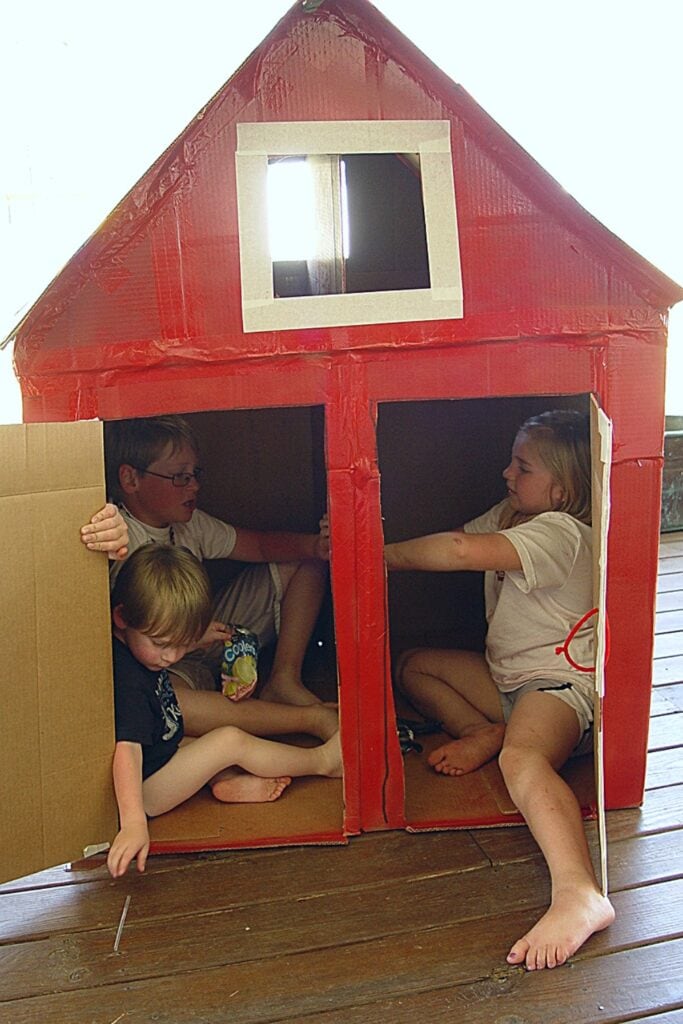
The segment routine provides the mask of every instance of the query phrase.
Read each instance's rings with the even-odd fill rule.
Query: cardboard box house
[[[476,574],[385,574],[381,542],[457,526],[503,497],[501,476],[516,428],[529,414],[555,405],[594,409],[596,572],[600,671],[608,617],[612,650],[597,697],[606,804],[613,808],[637,805],[642,798],[647,741],[661,482],[666,312],[683,292],[586,213],[479,107],[364,0],[326,0],[294,7],[138,183],[47,289],[15,332],[15,362],[27,424],[2,431],[2,523],[13,563],[2,590],[12,628],[3,632],[3,654],[18,670],[3,681],[3,774],[18,784],[2,806],[3,830],[27,801],[32,826],[16,832],[18,853],[4,871],[16,874],[80,856],[83,846],[111,839],[116,825],[108,773],[113,742],[105,565],[78,545],[77,529],[104,500],[101,422],[177,412],[188,415],[200,437],[207,478],[202,507],[228,521],[258,528],[312,530],[328,508],[332,543],[330,599],[312,648],[308,677],[323,696],[340,699],[344,781],[304,779],[267,807],[223,807],[204,794],[151,824],[156,851],[305,842],[339,842],[364,830],[487,825],[518,820],[494,763],[458,781],[435,776],[418,754],[400,752],[390,656],[416,645],[480,646],[483,640],[481,581]],[[596,807],[590,767],[577,762],[567,770],[589,814]],[[50,545],[45,506],[58,511],[67,558]],[[295,226],[277,231],[278,216],[293,213]]]

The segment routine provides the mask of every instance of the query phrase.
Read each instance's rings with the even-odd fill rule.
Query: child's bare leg
[[[281,605],[280,627],[272,669],[268,680],[263,688],[261,696],[267,700],[297,705],[308,705],[320,702],[318,698],[304,686],[301,677],[304,656],[322,604],[327,578],[327,564],[321,561],[307,561],[295,564],[278,565],[284,588],[284,594]]]
[[[217,774],[209,783],[213,790],[214,783],[220,782],[219,797],[223,802],[236,803],[254,803],[271,802],[279,797],[287,786],[291,783],[291,777],[264,777],[253,775],[238,767],[229,767]],[[181,742],[181,750],[194,742],[196,738],[186,735]]]
[[[601,892],[594,873],[578,802],[558,771],[578,740],[578,723],[574,710],[548,693],[529,693],[520,698],[511,715],[500,760],[500,766],[512,799],[524,817],[547,862],[551,877],[552,895],[550,908],[529,931],[512,946],[507,958],[511,964],[523,964],[530,970],[561,965],[595,932],[606,928],[614,920],[614,911],[610,902]]]
[[[272,775],[276,773],[287,776],[296,777],[311,775],[320,775],[328,777],[342,777],[342,764],[339,731],[324,743],[315,747],[301,747],[254,737],[237,730],[240,736],[241,746],[237,763],[246,770],[256,775]]]
[[[225,770],[237,766],[254,775],[269,779],[310,775],[341,776],[341,753],[338,733],[325,743],[311,748],[292,746],[254,737],[230,725],[212,731],[181,746],[168,763],[142,783],[145,812],[151,816],[162,814],[183,802]]]
[[[475,770],[498,754],[502,745],[505,729],[498,691],[490,676],[484,657],[476,652],[428,649],[408,651],[399,661],[397,668],[399,686],[412,705],[425,716],[441,722],[445,731],[456,738],[432,751],[428,759],[435,771],[448,775],[461,775]]]
[[[233,725],[255,736],[272,736],[299,733],[315,736],[323,740],[331,738],[338,729],[338,716],[335,709],[318,704],[304,705],[289,705],[261,699],[248,699],[237,702],[229,700],[220,693],[203,690],[193,690],[186,686],[178,686],[174,677],[174,687],[188,736],[201,736],[220,726]]]

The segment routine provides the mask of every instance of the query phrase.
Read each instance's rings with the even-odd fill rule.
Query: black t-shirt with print
[[[166,670],[157,672],[147,669],[135,659],[126,645],[114,637],[113,655],[116,739],[141,744],[143,755],[143,779],[153,774],[166,764],[177,750],[184,733],[182,715]]]

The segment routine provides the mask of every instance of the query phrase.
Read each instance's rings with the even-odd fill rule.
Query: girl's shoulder
[[[523,535],[553,538],[558,542],[563,541],[578,548],[582,547],[590,549],[592,545],[592,527],[576,519],[567,513],[558,511],[549,511],[538,514],[528,521],[511,528]]]
[[[592,532],[591,526],[581,522],[571,515],[565,512],[559,511],[549,511],[538,514],[531,522],[541,521],[557,528],[568,530],[585,536],[586,535],[590,536]]]

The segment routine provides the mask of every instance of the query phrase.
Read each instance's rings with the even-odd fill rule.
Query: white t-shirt
[[[584,682],[593,678],[592,674],[578,672],[556,648],[563,645],[574,626],[593,606],[592,571],[592,529],[565,513],[552,511],[539,514],[531,520],[503,531],[499,529],[500,516],[507,502],[502,502],[483,515],[463,526],[466,533],[503,533],[515,547],[523,569],[505,573],[491,571],[485,572],[485,599],[487,623],[486,656],[491,675],[501,691],[511,691],[533,679],[546,678],[568,683],[579,676]],[[594,662],[594,621],[591,617],[572,639],[569,649],[572,659],[582,666],[592,666]]]
[[[123,506],[119,506],[122,515],[128,527],[129,535],[129,554],[146,543],[152,542],[188,548],[199,560],[225,558],[230,557],[236,542],[236,531],[234,527],[195,508],[189,523],[175,523],[171,526],[160,528],[147,525],[138,520]],[[110,565],[110,585],[112,585],[124,561],[112,561]]]

